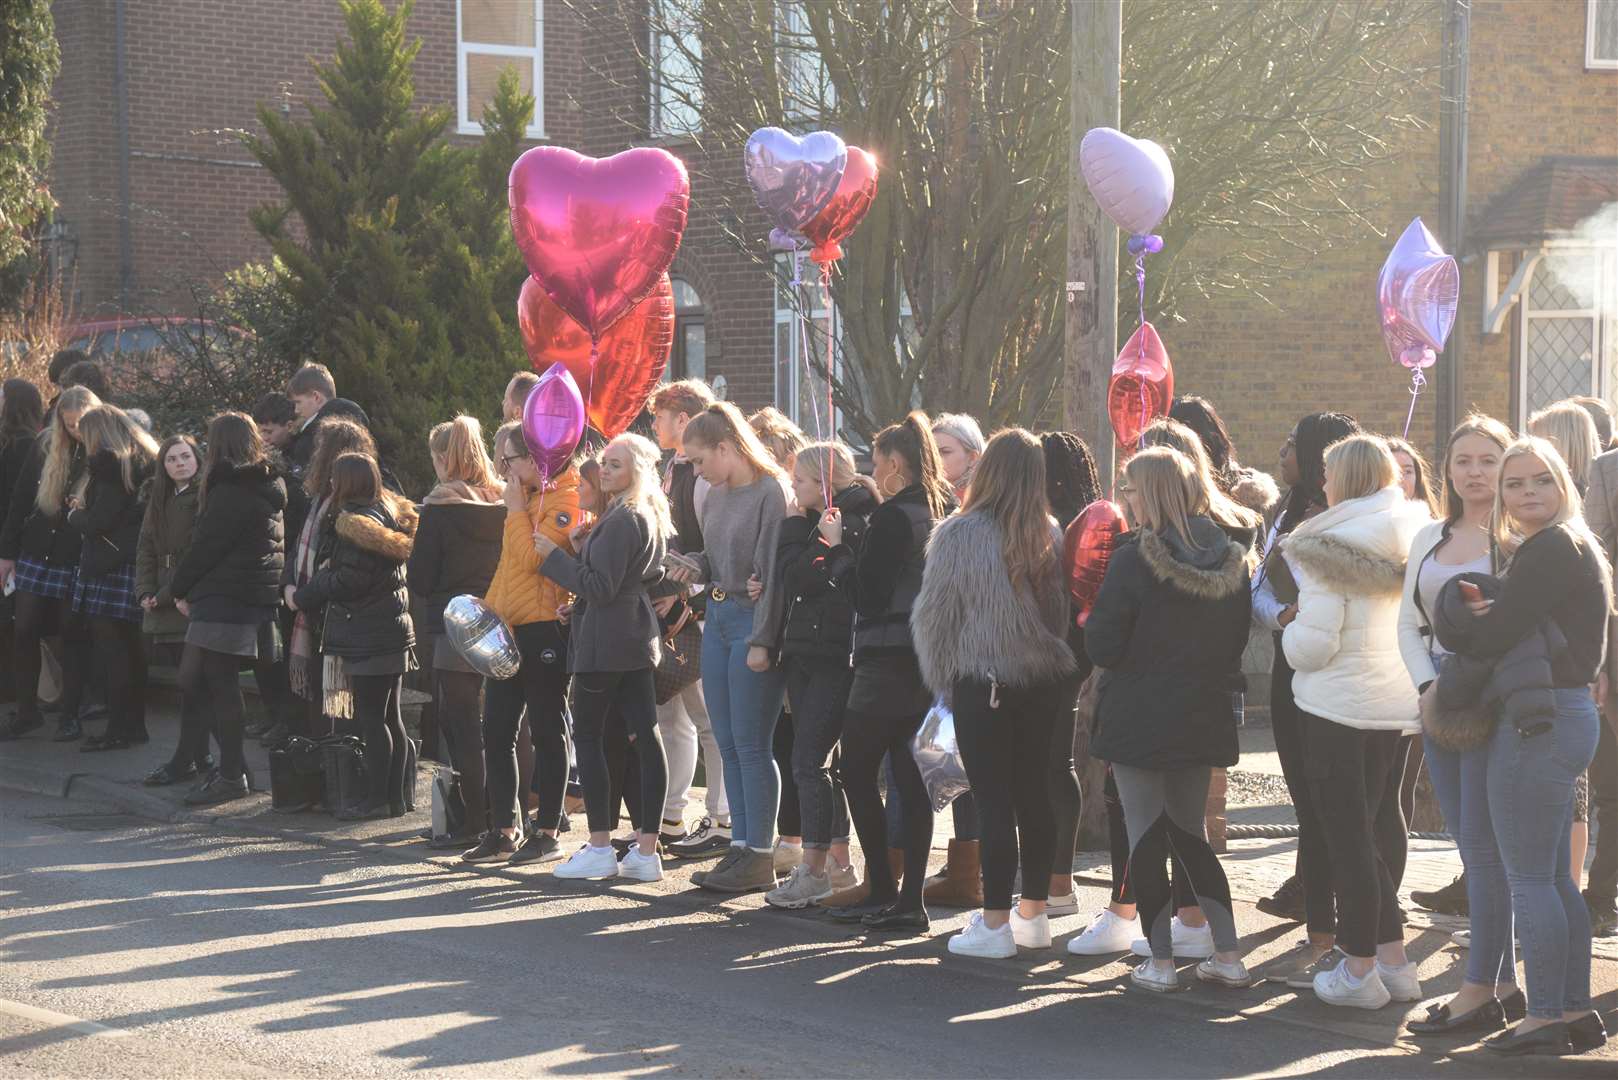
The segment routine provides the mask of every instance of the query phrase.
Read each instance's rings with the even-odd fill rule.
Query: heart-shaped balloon
[[[746,174],[759,205],[779,229],[789,233],[799,231],[823,209],[835,194],[846,165],[848,152],[843,140],[832,132],[816,131],[800,139],[779,127],[764,127],[754,132],[747,142],[744,158]]]
[[[1451,333],[1458,305],[1459,273],[1455,259],[1442,251],[1436,239],[1418,216],[1410,223],[1389,254],[1378,278],[1378,295],[1382,332],[1391,359],[1415,371],[1433,365]]]
[[[580,388],[566,366],[558,364],[551,367],[542,375],[525,402],[522,415],[522,430],[529,450],[543,478],[547,480],[560,475],[568,468],[585,428],[586,412]]]
[[[546,296],[540,284],[531,276],[523,282],[518,305],[518,323],[526,351],[535,370],[542,373],[558,362],[567,367],[584,394],[590,424],[609,440],[631,427],[662,377],[671,349],[675,323],[672,283],[666,273],[647,297],[605,331],[594,351],[588,333]]]
[[[690,181],[682,161],[658,148],[634,148],[604,159],[594,159],[556,145],[526,150],[512,167],[509,178],[509,205],[513,235],[532,275],[540,281],[548,296],[597,341],[607,329],[649,293],[673,263],[687,219]]]
[[[1109,417],[1120,446],[1132,447],[1138,442],[1141,431],[1156,417],[1167,414],[1173,399],[1173,371],[1166,349],[1151,323],[1142,324],[1118,354],[1109,383],[1107,403]]]
[[[836,190],[826,206],[800,229],[803,235],[814,247],[809,256],[816,262],[822,264],[841,259],[843,252],[839,244],[853,232],[870,208],[877,190],[878,166],[874,156],[856,146],[848,146],[846,165]]]
[[[1108,500],[1097,500],[1085,508],[1069,525],[1064,534],[1064,559],[1070,596],[1074,604],[1074,618],[1078,627],[1085,625],[1099,593],[1112,552],[1120,535],[1128,530],[1121,508]]]
[[[1080,149],[1080,165],[1087,187],[1099,206],[1121,229],[1130,234],[1149,234],[1166,215],[1173,201],[1174,179],[1172,166],[1164,149],[1154,142],[1134,138],[1115,129],[1102,127],[1091,129],[1083,138]]]

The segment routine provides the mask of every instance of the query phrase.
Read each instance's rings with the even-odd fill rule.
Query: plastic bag
[[[928,713],[912,742],[912,750],[935,812],[941,811],[953,800],[971,789],[959,750],[952,711],[943,703],[938,701]]]

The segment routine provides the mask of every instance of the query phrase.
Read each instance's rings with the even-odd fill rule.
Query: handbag
[[[433,840],[461,836],[466,824],[467,811],[461,792],[459,776],[450,767],[441,765],[435,769],[431,785],[432,800],[431,811],[431,823]]]
[[[662,653],[654,678],[657,704],[661,705],[671,700],[700,677],[701,636],[702,632],[694,611],[689,604],[680,600],[663,623]]]
[[[325,780],[321,750],[318,744],[306,738],[294,736],[269,752],[269,765],[272,807],[276,812],[289,813],[303,811],[320,804],[324,796]]]
[[[323,810],[334,813],[349,805],[362,801],[369,793],[363,746],[360,738],[350,735],[333,735],[318,742],[324,785],[320,806]]]

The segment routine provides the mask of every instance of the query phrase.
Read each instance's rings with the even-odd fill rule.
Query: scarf
[[[309,612],[300,609],[295,615],[289,651],[289,680],[292,690],[305,700],[313,700],[313,686],[310,678],[315,650],[314,635]],[[312,578],[316,568],[318,525],[327,508],[329,499],[322,499],[312,508],[303,525],[297,541],[293,571],[293,584],[301,587]]]

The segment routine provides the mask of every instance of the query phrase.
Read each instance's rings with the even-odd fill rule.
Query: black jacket
[[[1432,620],[1434,635],[1448,652],[1442,657],[1436,689],[1438,705],[1447,711],[1477,706],[1498,707],[1520,732],[1530,730],[1537,724],[1553,721],[1556,713],[1554,668],[1557,661],[1567,650],[1567,640],[1553,615],[1545,618],[1501,656],[1478,656],[1472,638],[1480,620],[1472,614],[1459,587],[1463,581],[1477,585],[1485,598],[1497,599],[1503,590],[1500,578],[1466,571],[1448,580],[1440,590]]]
[[[0,559],[26,558],[53,567],[77,566],[82,546],[80,534],[67,526],[65,508],[55,513],[42,512],[35,503],[46,458],[50,428],[33,441],[12,490],[10,506],[0,538]],[[73,490],[85,468],[83,448],[75,446],[65,493]]]
[[[401,651],[414,645],[413,625],[409,613],[406,566],[412,551],[417,522],[416,512],[408,502],[400,505],[395,515],[381,503],[344,505],[331,521],[322,524],[316,571],[311,580],[296,591],[294,600],[299,610],[312,613],[325,609],[319,620],[322,627],[322,652],[343,657],[371,657]]]
[[[1193,547],[1143,529],[1123,535],[1111,556],[1102,587],[1086,624],[1084,643],[1091,661],[1102,670],[1091,753],[1102,760],[1152,770],[1234,765],[1239,756],[1232,692],[1241,689],[1241,660],[1248,636],[1250,598],[1243,550],[1205,517],[1192,518]]]
[[[279,604],[279,581],[284,559],[283,513],[287,501],[286,486],[266,460],[246,466],[216,465],[205,479],[201,510],[190,543],[169,584],[173,597],[189,602],[192,620],[232,622],[259,622]]]
[[[452,497],[449,485],[439,485],[421,507],[419,524],[407,566],[408,588],[414,599],[423,606],[426,633],[443,634],[443,610],[454,596],[465,594],[481,597],[486,593],[500,557],[507,512],[503,502],[484,502]]]
[[[18,435],[0,447],[0,537],[5,535],[7,519],[11,509],[12,495],[27,469],[38,436]]]
[[[782,643],[782,655],[848,660],[852,646],[854,615],[849,578],[853,560],[834,561],[833,550],[818,534],[819,511],[808,511],[802,516],[789,516],[781,525],[776,566],[788,599]],[[858,551],[871,513],[879,506],[876,497],[860,484],[854,484],[833,496],[833,505],[841,512],[844,532],[843,548]]]
[[[882,655],[914,656],[914,647],[910,630],[910,614],[922,583],[927,542],[936,523],[932,516],[925,491],[920,484],[911,484],[871,512],[859,548],[852,548],[847,538],[833,550],[831,572],[840,579],[852,567],[852,593],[856,618],[855,661]]]
[[[89,480],[83,506],[68,515],[68,524],[82,536],[81,573],[88,576],[102,575],[135,562],[145,508],[147,480],[152,476],[154,462],[138,463],[134,472],[135,490],[129,491],[124,488],[122,468],[116,456],[109,451],[100,451],[88,463]]]

